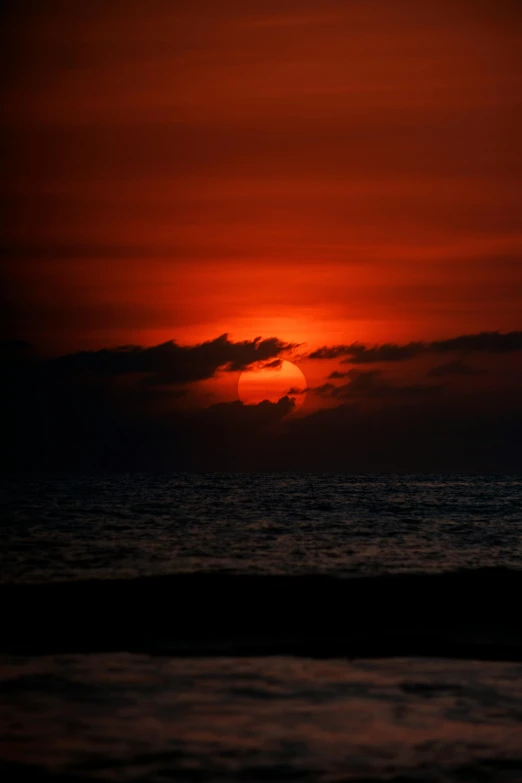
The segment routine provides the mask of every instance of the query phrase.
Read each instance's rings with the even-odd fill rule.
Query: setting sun
[[[266,400],[276,404],[283,397],[287,396],[295,400],[295,409],[299,409],[305,400],[307,383],[303,373],[294,363],[284,360],[280,362],[275,362],[253,369],[248,369],[241,374],[238,384],[238,395],[240,400],[247,405],[254,405]]]

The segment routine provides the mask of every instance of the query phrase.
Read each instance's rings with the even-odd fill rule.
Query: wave
[[[395,574],[385,576],[344,578],[318,575],[287,576],[222,573],[195,573],[108,580],[0,585],[0,600],[3,610],[1,652],[15,654],[123,651],[182,656],[244,655],[253,656],[290,654],[317,657],[370,657],[415,656],[470,658],[489,660],[522,660],[522,629],[518,612],[522,590],[522,571],[493,568],[433,574]]]

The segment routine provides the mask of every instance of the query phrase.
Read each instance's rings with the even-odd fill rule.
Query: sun
[[[279,362],[272,363],[258,368],[245,370],[240,376],[238,383],[238,395],[243,404],[254,405],[266,400],[276,404],[283,397],[287,396],[295,400],[295,409],[299,409],[305,400],[307,383],[304,374],[296,365],[286,360]]]

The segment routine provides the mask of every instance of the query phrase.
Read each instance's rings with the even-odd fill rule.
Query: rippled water
[[[522,783],[522,666],[515,663],[423,659],[313,660],[304,657],[174,658],[133,654],[123,651],[99,654],[0,656],[0,774],[4,780],[157,782],[170,781],[267,781],[429,783]],[[2,492],[1,578],[8,595],[42,588],[6,587],[10,584],[212,571],[290,575],[285,601],[299,581],[292,575],[319,573],[345,577],[497,567],[520,570],[522,565],[522,477],[510,476],[371,476],[267,474],[178,474],[169,476],[55,477],[5,480]],[[92,592],[96,599],[89,611],[89,621],[103,643],[100,602],[109,595],[106,586]],[[176,603],[155,613],[166,627],[158,632],[162,638],[176,633]],[[486,624],[481,611],[474,613],[474,638],[494,635],[491,606]],[[519,598],[509,594],[514,609],[503,612],[505,638],[514,638]],[[244,577],[231,577],[238,591],[234,610],[241,625]],[[62,642],[71,634],[72,619],[59,614]],[[350,627],[350,606],[339,617],[339,628]],[[465,580],[455,582],[466,592],[465,606],[473,599]],[[62,602],[72,589],[64,584],[55,594]],[[407,616],[417,622],[414,594]],[[488,591],[492,583],[486,571],[479,581]],[[468,618],[463,616],[461,637],[466,640]],[[139,581],[123,596],[142,591]],[[134,608],[125,614],[135,626]],[[225,620],[231,608],[219,607]],[[382,629],[373,634],[380,645]],[[190,594],[181,598],[189,606]]]
[[[0,660],[1,719],[4,730],[0,753],[6,762],[28,761],[56,772],[79,772],[113,781],[246,781],[250,780],[365,781],[423,781],[427,783],[446,781],[520,781],[522,772],[522,666],[510,664],[415,660],[372,661],[368,662],[314,661],[298,658],[171,660],[124,654]]]
[[[486,476],[369,476],[270,474],[176,474],[172,476],[129,475],[117,477],[63,478],[10,481],[4,489],[3,510],[5,544],[0,564],[3,581],[27,581],[122,576],[220,569],[241,572],[298,573],[318,571],[342,575],[413,571],[433,571],[486,566],[520,567],[522,563],[522,478]]]

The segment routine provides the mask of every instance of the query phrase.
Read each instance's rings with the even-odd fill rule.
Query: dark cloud
[[[428,376],[433,377],[464,376],[466,377],[480,375],[480,371],[475,369],[468,364],[458,360],[456,361],[451,361],[442,365],[437,366],[433,368],[428,372]]]
[[[356,344],[355,343],[351,345],[324,346],[312,352],[308,356],[309,359],[335,359],[347,355]]]
[[[522,351],[522,330],[503,334],[496,332],[484,332],[473,335],[464,335],[446,340],[430,342],[412,342],[402,345],[391,343],[386,343],[369,347],[363,344],[355,343],[344,345],[324,346],[314,351],[307,356],[311,359],[334,359],[344,357],[343,363],[358,364],[368,364],[382,362],[394,362],[412,359],[422,355],[449,352],[469,353],[476,352],[494,354]]]
[[[281,439],[278,454],[281,465],[296,471],[343,471],[357,473],[518,473],[522,468],[522,410],[519,405],[504,411],[495,410],[485,399],[466,405],[457,400],[435,395],[429,398],[413,397],[405,399],[403,405],[367,407],[352,403],[317,411],[304,418],[289,419],[286,424],[285,437]]]
[[[331,383],[326,383],[316,387],[310,389],[315,395],[322,397],[327,398],[332,396],[332,392],[336,389],[335,385]]]
[[[511,352],[522,351],[522,331],[514,331],[512,332],[503,334],[498,332],[484,332],[472,335],[465,335],[446,340],[432,342],[429,346],[430,350],[434,352],[470,352],[493,353],[507,353]]]
[[[416,384],[406,385],[393,385],[383,378],[381,372],[375,370],[361,371],[353,369],[343,375],[350,378],[350,382],[339,386],[329,383],[324,384],[314,389],[315,394],[324,398],[347,399],[400,398],[415,395],[430,395],[440,390],[440,386]]]
[[[344,361],[352,363],[372,363],[382,361],[398,361],[413,358],[424,352],[426,347],[424,343],[411,343],[404,345],[399,345],[390,343],[369,347],[359,343],[353,343],[347,345],[325,346],[311,353],[308,358],[315,359],[332,359],[344,357],[349,357]]]
[[[255,363],[268,361],[268,367],[280,366],[280,359],[274,357],[297,346],[274,338],[262,339],[258,337],[251,341],[233,342],[228,339],[228,335],[224,334],[215,339],[193,346],[183,346],[171,341],[152,347],[126,346],[104,349],[97,351],[83,351],[54,359],[49,364],[52,372],[71,376],[85,374],[108,377],[132,374],[144,374],[149,384],[184,384],[211,378],[219,368],[228,371],[240,371]]]
[[[38,360],[29,345],[8,343],[0,353],[0,362],[7,371],[2,390],[2,448],[0,452],[2,466],[9,470],[67,470],[80,471],[182,469],[240,468],[240,461],[255,458],[255,445],[274,438],[283,418],[294,409],[295,402],[286,396],[276,404],[264,402],[256,406],[246,406],[238,401],[196,409],[190,399],[190,385],[186,388],[144,384],[133,374],[140,371],[163,373],[164,360],[178,355],[159,351],[161,362],[157,364],[155,350],[122,351],[124,361],[119,364],[119,353],[112,351],[76,355],[71,366],[72,357],[65,357],[66,373],[59,360]],[[200,364],[197,348],[186,350],[196,352],[197,364],[187,363],[185,354],[169,378],[180,382],[207,374],[215,364],[227,360],[227,367],[242,367],[245,363],[282,345],[281,341],[257,341],[235,344],[222,339],[203,345],[205,362]],[[211,356],[216,357],[216,343],[224,349],[211,364],[205,346],[211,345]]]
[[[174,465],[184,470],[215,471],[269,470],[274,462],[274,452],[283,432],[285,419],[295,406],[295,401],[286,396],[275,403],[264,401],[256,405],[245,405],[239,401],[220,403],[207,408],[193,411],[188,415],[176,416],[170,421],[169,434],[178,443],[173,458]]]
[[[0,361],[5,368],[11,369],[31,363],[37,360],[37,352],[34,346],[26,341],[18,340],[11,340],[0,343]]]
[[[350,358],[346,360],[352,363],[372,363],[382,361],[388,362],[399,361],[415,358],[425,351],[426,347],[424,343],[418,342],[414,342],[404,345],[399,345],[390,343],[368,348],[362,345],[353,346]]]
[[[334,371],[328,376],[328,380],[336,380],[343,379],[347,377],[349,377],[349,372],[346,372]]]
[[[277,369],[281,367],[282,365],[282,360],[280,359],[274,359],[274,360],[266,362],[262,365],[263,369]]]
[[[327,383],[312,390],[335,406],[307,414],[302,410],[290,417],[295,405],[290,393],[275,404],[266,401],[251,407],[236,401],[196,407],[190,386],[143,385],[133,362],[116,375],[79,369],[63,371],[59,360],[42,360],[28,344],[10,343],[0,353],[0,361],[6,370],[1,390],[2,468],[13,471],[65,471],[70,472],[183,470],[206,471],[405,471],[516,472],[522,469],[522,376],[513,371],[486,388],[470,377],[471,389],[392,383],[379,371],[351,369],[344,384]],[[234,358],[227,354],[228,365],[246,361],[243,353]],[[247,357],[252,357],[252,344],[248,345]]]

